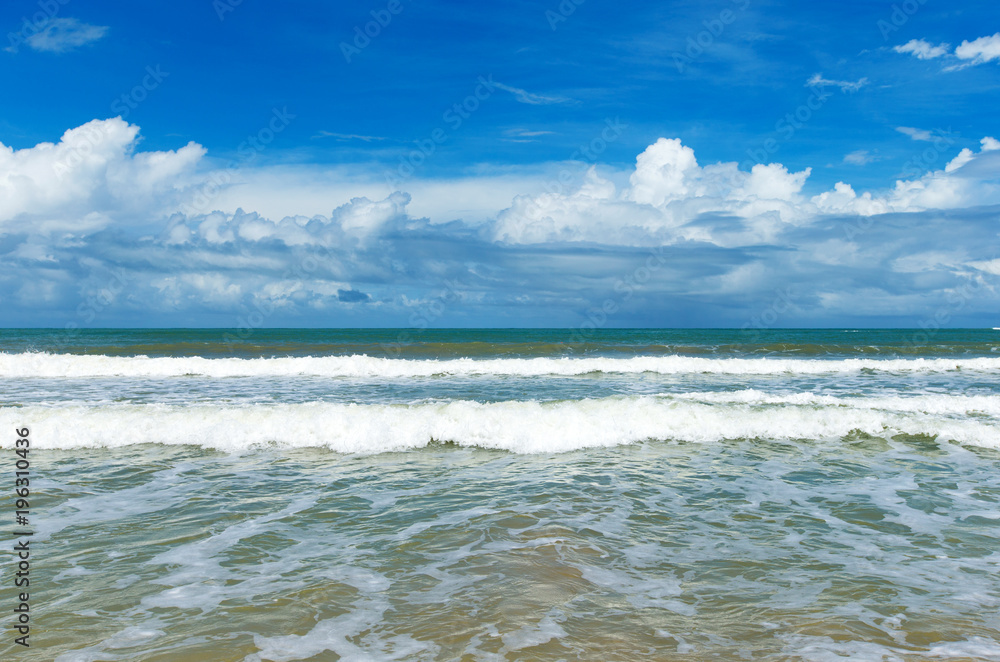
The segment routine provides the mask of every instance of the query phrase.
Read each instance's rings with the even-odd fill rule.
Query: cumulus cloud
[[[865,217],[888,212],[890,207],[885,201],[874,197],[871,192],[866,192],[859,196],[850,185],[843,182],[837,182],[833,190],[821,193],[811,199],[811,203],[822,213],[835,214],[856,215]]]
[[[896,46],[892,49],[898,53],[908,53],[919,59],[926,60],[941,57],[949,53],[950,44],[944,43],[935,45],[927,41],[920,39],[913,39],[905,44]]]
[[[548,192],[533,196],[519,196],[511,207],[501,212],[492,227],[494,240],[512,243],[536,243],[562,241],[588,241],[621,245],[644,245],[704,235],[705,228],[682,228],[687,222],[705,213],[727,213],[746,220],[747,231],[760,238],[770,235],[777,226],[802,220],[795,208],[810,170],[792,173],[780,164],[756,164],[749,173],[739,170],[736,163],[715,164],[704,167],[699,165],[692,149],[677,139],[661,138],[638,156],[627,188],[621,191],[591,168],[579,188],[571,192]]]
[[[1000,150],[1000,141],[992,137],[984,137],[981,141],[981,151],[987,152],[991,151]]]
[[[44,52],[61,53],[69,52],[87,44],[98,41],[105,36],[109,28],[105,26],[97,26],[81,22],[74,18],[52,18],[46,22],[44,28],[28,37],[25,42],[35,50]]]
[[[206,150],[192,141],[176,151],[135,152],[140,128],[117,118],[107,120],[95,120],[65,132],[58,143],[41,143],[31,148],[16,150],[0,143],[0,230],[18,224],[20,216],[35,218],[35,230],[93,231],[136,211],[165,210],[176,200],[184,183],[184,175],[191,172]]]
[[[963,41],[955,50],[956,57],[963,60],[970,60],[972,64],[979,64],[996,60],[1000,60],[1000,31],[994,35],[981,37],[972,41]]]
[[[981,148],[978,153],[966,148],[946,164],[943,170],[930,172],[916,180],[897,181],[895,187],[886,198],[892,210],[905,211],[919,211],[927,209],[953,209],[977,205],[1000,204],[1000,155],[997,151],[997,141],[989,136],[981,140]]]
[[[60,141],[17,151],[0,145],[0,254],[11,267],[0,276],[0,301],[18,322],[99,324],[99,308],[111,326],[124,314],[143,323],[235,325],[251,313],[272,323],[408,325],[428,322],[424,307],[440,305],[441,291],[447,289],[448,310],[434,314],[441,324],[574,324],[610,297],[620,310],[614,323],[696,323],[741,325],[754,309],[791,282],[801,289],[795,308],[802,324],[841,323],[857,317],[911,323],[914,310],[948,300],[962,285],[977,283],[977,299],[965,309],[971,316],[997,309],[996,213],[1000,208],[1000,141],[985,137],[978,148],[959,151],[940,169],[899,181],[884,190],[858,192],[846,181],[812,196],[804,193],[812,170],[791,171],[781,163],[756,164],[747,172],[733,162],[700,164],[694,150],[675,138],[661,138],[642,151],[629,172],[609,172],[593,166],[572,182],[554,173],[538,193],[521,193],[486,221],[473,223],[460,218],[424,218],[414,215],[409,192],[331,198],[324,214],[296,215],[295,196],[284,195],[287,213],[267,216],[253,210],[189,212],[185,201],[211,173],[200,163],[205,150],[193,143],[174,151],[141,152],[137,127],[112,118],[67,131]],[[638,285],[633,275],[651,264],[657,268]],[[264,169],[251,180],[266,186]],[[285,180],[274,181],[276,201]]]
[[[939,170],[931,170],[916,178],[900,180],[888,191],[857,193],[848,183],[838,182],[833,189],[807,198],[801,193],[812,170],[790,172],[780,164],[756,164],[749,173],[739,170],[735,162],[699,166],[693,150],[676,139],[660,139],[639,155],[629,181],[630,186],[621,191],[591,168],[583,185],[573,191],[517,197],[512,206],[500,213],[492,227],[494,240],[512,243],[539,243],[565,241],[582,241],[627,245],[649,245],[701,239],[729,245],[777,241],[781,234],[798,225],[808,225],[824,214],[847,214],[863,216],[901,212],[918,212],[933,209],[954,209],[977,205],[1000,204],[999,174],[1000,159],[995,151],[1000,142],[985,137],[978,152],[964,149]],[[704,220],[710,216],[720,220],[716,231]],[[858,159],[871,160],[870,154],[857,155]]]
[[[683,146],[679,139],[660,139],[637,157],[635,171],[630,178],[631,188],[628,197],[636,202],[659,206],[669,201],[690,197],[692,187],[700,172],[693,150],[689,147]]]

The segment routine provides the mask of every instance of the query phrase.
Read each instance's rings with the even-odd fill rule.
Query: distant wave
[[[955,371],[1000,372],[1000,358],[831,359],[713,358],[678,356],[644,356],[628,358],[528,358],[427,360],[378,358],[364,355],[317,357],[243,358],[157,357],[117,357],[97,355],[32,353],[0,353],[0,378],[45,377],[179,377],[191,375],[218,378],[232,377],[311,376],[366,378],[395,378],[449,376],[569,376],[597,373],[637,374],[642,373],[677,374],[713,373],[732,375],[807,374],[857,373],[866,370],[880,372],[938,372]]]
[[[418,449],[436,440],[521,453],[549,453],[654,440],[709,442],[731,439],[814,440],[818,442],[841,439],[855,431],[884,438],[898,434],[921,435],[978,446],[1000,448],[1000,396],[920,396],[912,398],[836,398],[806,394],[781,397],[746,391],[735,394],[686,394],[682,396],[636,396],[549,402],[519,401],[484,403],[469,401],[430,402],[404,405],[315,403],[224,406],[209,403],[184,406],[119,404],[56,407],[32,406],[0,409],[0,427],[7,429],[30,424],[33,444],[37,448],[119,447],[145,443],[184,444],[235,451],[272,443],[284,447],[321,447],[344,453],[372,453]]]

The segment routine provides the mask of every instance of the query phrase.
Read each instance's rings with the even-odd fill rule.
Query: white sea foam
[[[13,428],[31,420],[33,447],[46,448],[116,447],[143,443],[188,444],[235,451],[273,442],[283,447],[323,447],[343,453],[373,453],[420,448],[435,440],[522,453],[560,452],[658,439],[703,442],[742,438],[837,440],[854,431],[885,437],[897,434],[925,435],[977,446],[1000,448],[1000,426],[995,415],[965,416],[970,411],[998,412],[997,397],[921,396],[909,404],[905,398],[833,398],[816,396],[752,397],[745,393],[722,402],[697,401],[691,396],[626,396],[554,402],[514,401],[483,403],[463,400],[402,405],[329,403],[322,402],[236,406],[203,405],[117,404],[54,407],[32,406],[0,409],[0,426]],[[699,394],[708,401],[718,396]]]
[[[179,477],[192,468],[192,464],[182,463],[168,469],[155,473],[149,482],[137,486],[71,498],[55,507],[49,509],[36,530],[36,540],[43,541],[49,539],[68,527],[107,526],[111,523],[125,518],[146,515],[175,505],[186,500],[191,493],[201,487],[202,483],[198,477]],[[7,415],[12,411],[16,417],[16,410],[0,409],[0,419],[7,420]]]
[[[888,411],[946,415],[982,414],[1000,417],[1000,395],[980,395],[972,396],[935,394],[931,395],[860,397],[847,398],[803,392],[787,395],[777,395],[753,389],[734,391],[693,392],[673,394],[668,397],[685,400],[719,404],[779,405],[805,405],[835,407],[849,407],[859,409],[875,409]]]
[[[1000,358],[830,359],[714,358],[676,356],[617,358],[533,358],[420,360],[379,358],[362,355],[321,357],[241,358],[167,357],[81,355],[37,353],[0,353],[0,378],[59,377],[175,377],[190,376],[223,377],[313,376],[368,378],[398,378],[444,376],[570,376],[597,373],[637,374],[641,373],[678,374],[712,373],[731,375],[813,374],[850,374],[866,370],[893,373],[965,371],[1000,373]]]

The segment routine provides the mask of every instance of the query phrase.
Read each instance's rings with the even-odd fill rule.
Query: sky
[[[440,0],[313,1],[193,0],[162,2],[8,0],[0,11],[0,86],[0,325],[14,327],[562,327],[584,329],[634,327],[1000,327],[1000,6],[996,2],[923,0],[814,3],[749,0],[611,3],[603,0],[521,1],[487,4]]]

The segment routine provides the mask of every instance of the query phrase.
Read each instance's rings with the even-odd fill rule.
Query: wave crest
[[[897,434],[924,435],[983,447],[1000,448],[1000,430],[995,415],[1000,409],[997,397],[935,396],[936,403],[920,412],[920,405],[898,398],[825,401],[795,402],[795,396],[770,402],[752,397],[716,402],[685,397],[631,396],[555,402],[513,401],[490,403],[455,401],[400,405],[327,403],[277,404],[224,407],[209,403],[184,406],[121,404],[57,407],[33,406],[0,409],[0,426],[31,426],[33,445],[40,448],[116,447],[147,443],[184,444],[234,451],[272,443],[284,447],[321,447],[344,453],[374,453],[421,448],[434,441],[527,453],[550,453],[655,440],[704,442],[746,438],[836,440],[857,431],[886,438]],[[978,412],[981,418],[967,418],[969,412]]]
[[[822,374],[847,374],[868,371],[893,373],[967,371],[1000,372],[1000,358],[989,357],[964,359],[928,358],[904,359],[826,359],[712,358],[677,356],[649,356],[626,358],[425,359],[391,359],[363,355],[319,357],[239,358],[168,357],[84,355],[35,353],[0,353],[0,378],[168,377],[201,376],[216,378],[235,377],[314,376],[380,379],[449,376],[576,376],[595,373],[627,374],[654,373],[669,375],[707,373],[731,375]]]

